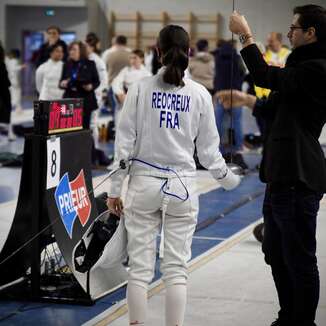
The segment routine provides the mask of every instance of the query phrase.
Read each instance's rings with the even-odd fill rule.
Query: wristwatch
[[[240,34],[239,36],[239,40],[241,44],[243,44],[247,42],[248,40],[248,39],[252,37],[252,35],[248,34]]]

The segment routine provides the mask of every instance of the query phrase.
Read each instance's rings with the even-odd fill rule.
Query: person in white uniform
[[[55,100],[62,99],[63,95],[63,90],[59,88],[59,84],[62,73],[64,52],[63,47],[59,44],[55,44],[49,49],[50,53],[50,58],[44,63],[39,66],[36,71],[36,88],[39,93],[39,100]]]
[[[120,103],[123,104],[128,88],[134,83],[140,80],[145,77],[153,75],[145,68],[144,63],[144,51],[137,49],[132,51],[129,58],[130,65],[122,69],[118,75],[113,81],[112,86],[114,94],[116,95]]]
[[[97,36],[93,33],[89,33],[87,38],[86,39],[86,44],[88,55],[88,59],[94,61],[95,63],[98,74],[99,75],[100,85],[95,91],[96,96],[99,108],[102,106],[102,100],[103,92],[108,86],[108,77],[107,72],[106,65],[102,58],[101,58],[97,52],[98,50],[98,46],[99,40]]]
[[[184,77],[184,72],[188,66],[189,36],[181,26],[169,25],[160,31],[158,43],[158,53],[163,66],[157,75],[145,78],[130,87],[125,100],[117,130],[115,146],[115,167],[126,165],[127,168],[112,176],[112,182],[108,193],[109,197],[107,204],[111,212],[124,217],[128,240],[127,248],[130,264],[127,292],[130,325],[144,325],[146,320],[147,300],[147,288],[153,277],[156,257],[156,239],[162,227],[164,236],[163,249],[163,258],[160,263],[162,278],[166,287],[165,326],[183,326],[186,303],[187,263],[191,256],[191,243],[197,220],[198,208],[198,195],[196,191],[196,169],[193,157],[195,146],[195,139],[199,159],[201,163],[226,190],[234,189],[240,182],[240,177],[229,170],[219,150],[219,136],[215,125],[214,112],[211,96],[204,86]],[[122,183],[128,172],[130,177],[124,208],[120,198]]]
[[[117,105],[115,111],[115,120],[116,124],[118,124],[121,111],[126,95],[127,91],[132,84],[140,80],[145,77],[153,75],[145,68],[144,63],[144,51],[137,49],[132,51],[129,58],[129,66],[122,69],[112,83],[112,88],[113,92],[117,99]]]
[[[17,49],[12,49],[9,53],[8,58],[7,56],[5,61],[7,68],[10,82],[11,82],[10,92],[11,94],[11,102],[12,106],[17,113],[21,113],[23,109],[22,108],[22,98],[21,77],[21,73],[22,69],[26,68],[26,64],[21,64],[19,60],[20,56],[20,51]]]
[[[98,37],[93,33],[89,33],[86,38],[86,44],[88,55],[88,59],[95,62],[96,67],[99,77],[100,83],[99,87],[95,91],[95,93],[98,105],[98,109],[92,111],[91,115],[91,119],[90,126],[93,135],[95,148],[99,148],[99,133],[97,123],[99,112],[103,105],[103,93],[108,87],[108,76],[105,62],[102,59],[97,52],[98,50],[98,45],[100,41]]]

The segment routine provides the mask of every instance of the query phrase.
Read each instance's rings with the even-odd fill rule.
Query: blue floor
[[[56,304],[48,304],[2,301],[0,307],[0,323],[4,325],[46,325],[51,326],[64,325],[77,326],[91,319],[125,297],[125,286],[111,294],[97,301],[96,305],[89,307],[76,305]],[[235,204],[249,195],[258,191],[263,191],[264,187],[259,181],[257,173],[253,173],[245,177],[240,187],[231,192],[226,192],[221,189],[215,190],[200,196],[200,201],[199,222],[209,218],[215,217],[228,207]],[[261,217],[261,212],[263,196],[262,195],[234,210],[211,225],[195,233],[196,236],[221,238],[225,239],[231,236],[257,220]],[[193,259],[221,242],[221,240],[207,239],[197,239],[195,238],[192,245]],[[155,279],[160,277],[159,266],[157,263],[156,270]]]

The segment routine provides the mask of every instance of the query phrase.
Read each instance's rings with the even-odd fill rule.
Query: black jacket
[[[9,89],[10,85],[11,85],[8,77],[8,73],[4,62],[0,63],[0,123],[10,123],[11,105],[11,98]]]
[[[253,78],[256,85],[265,88],[269,88],[273,91],[265,102],[258,101],[254,109],[254,115],[264,117],[267,125],[263,156],[260,172],[261,181],[269,183],[275,183],[293,184],[299,181],[304,183],[310,188],[319,192],[326,193],[326,166],[324,154],[318,141],[319,136],[326,121],[326,43],[315,42],[295,49],[288,58],[285,68],[272,67],[267,65],[255,44],[242,49],[241,54]]]
[[[51,47],[48,42],[46,43],[45,43],[39,48],[36,63],[36,67],[38,67],[42,64],[46,62],[50,57],[50,51]],[[63,61],[66,61],[68,56],[68,51],[66,43],[63,40],[59,39],[56,44],[58,44],[63,47],[64,55]]]
[[[233,45],[228,42],[226,42],[213,52],[215,60],[214,88],[214,92],[221,90],[227,89],[231,89],[231,77],[230,72],[233,64],[233,69],[232,88],[235,89],[241,90],[241,89],[245,74],[245,68],[243,64],[242,60],[240,56],[234,48]]]
[[[97,102],[94,90],[100,85],[100,82],[98,74],[95,63],[90,60],[84,60],[76,62],[70,60],[64,64],[62,74],[61,81],[69,79],[70,81],[67,88],[65,90],[63,97],[66,98],[80,98],[84,99],[84,108],[85,112],[89,112],[94,110],[98,108]],[[88,84],[92,84],[92,91],[86,91],[82,86]]]

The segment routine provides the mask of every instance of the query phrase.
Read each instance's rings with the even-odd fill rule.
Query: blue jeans
[[[111,106],[113,116],[115,115],[116,103],[116,99],[114,94],[113,91],[112,87],[111,86],[108,90],[108,96],[109,102]]]
[[[309,189],[302,183],[299,183],[293,186],[289,185],[268,184],[266,190],[263,207],[264,223],[264,232],[263,249],[266,263],[271,266],[274,281],[278,295],[280,307],[279,316],[282,325],[297,326],[315,326],[314,320],[319,298],[319,291],[320,285],[316,254],[316,220],[319,207],[319,202],[323,195]]]
[[[219,103],[217,103],[215,111],[215,117],[217,128],[221,139],[223,136],[224,131],[223,124],[224,115],[229,112],[232,112],[232,116],[231,119],[233,119],[234,140],[234,145],[230,143],[230,147],[232,146],[233,151],[238,151],[242,150],[243,142],[242,119],[242,107],[234,108],[232,110],[225,110],[223,106]],[[225,150],[221,141],[220,145],[220,149],[222,154],[224,154]]]

